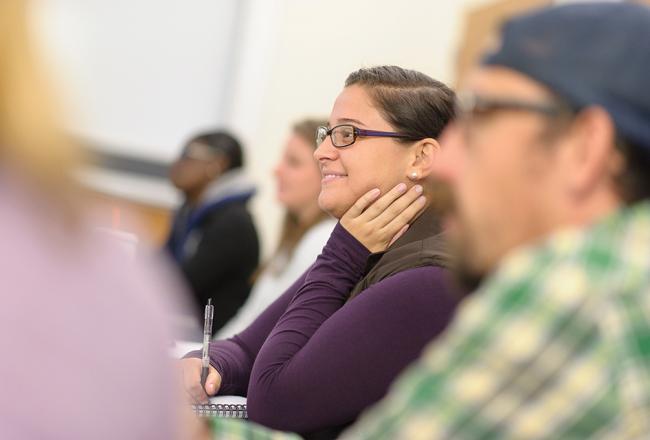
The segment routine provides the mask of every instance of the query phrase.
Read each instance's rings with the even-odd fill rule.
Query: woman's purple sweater
[[[219,394],[233,394],[247,396],[249,418],[258,423],[279,430],[307,433],[347,424],[355,420],[362,410],[382,398],[399,372],[418,357],[424,346],[441,332],[451,318],[459,297],[447,286],[445,269],[433,265],[404,270],[372,285],[348,302],[349,293],[366,272],[370,252],[338,223],[317,261],[279,298],[245,330],[231,339],[210,343],[211,363],[223,377]]]

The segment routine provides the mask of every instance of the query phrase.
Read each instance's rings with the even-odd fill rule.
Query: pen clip
[[[214,312],[214,307],[212,304],[212,300],[210,297],[206,306],[205,305],[204,320],[204,335],[210,335],[211,337],[212,332]]]

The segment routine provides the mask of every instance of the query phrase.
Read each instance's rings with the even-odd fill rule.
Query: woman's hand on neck
[[[401,183],[380,197],[380,189],[374,189],[365,194],[341,217],[340,222],[343,227],[372,253],[384,251],[406,231],[411,223],[423,210],[428,202],[422,194],[423,190],[422,185],[414,185],[410,190],[406,184]]]

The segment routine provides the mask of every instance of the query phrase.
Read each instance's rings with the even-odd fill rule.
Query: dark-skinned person
[[[170,181],[183,193],[184,203],[174,214],[172,225],[165,248],[179,268],[190,289],[195,307],[196,325],[203,327],[204,307],[210,298],[214,307],[213,332],[217,331],[233,317],[249,296],[252,283],[252,276],[259,263],[259,248],[258,235],[247,204],[255,192],[255,186],[245,173],[243,149],[238,140],[227,131],[218,130],[204,132],[191,137],[186,143],[180,156],[170,168]]]

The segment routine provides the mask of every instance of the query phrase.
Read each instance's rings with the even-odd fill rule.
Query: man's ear
[[[582,110],[576,117],[572,129],[572,141],[568,159],[571,170],[569,180],[569,188],[574,197],[580,197],[590,193],[611,179],[613,160],[615,153],[616,132],[612,119],[604,109],[594,106]]]
[[[416,182],[426,178],[431,174],[435,156],[437,155],[441,148],[439,143],[435,139],[429,138],[418,141],[412,148],[412,158],[409,163],[406,170],[406,177],[411,181]]]

